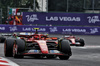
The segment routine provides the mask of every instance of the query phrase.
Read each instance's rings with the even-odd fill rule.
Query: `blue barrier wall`
[[[83,35],[100,35],[100,27],[76,27],[72,26],[74,27],[70,26],[67,27],[63,26],[32,26],[20,25],[22,26],[18,25],[19,26],[13,25],[0,25],[0,32],[3,33],[16,32],[34,32],[36,31],[32,28],[41,28],[37,31],[42,32],[47,32],[51,34],[70,34]]]
[[[87,26],[85,25],[90,26],[100,26],[100,14],[93,14],[79,13],[45,13],[41,12],[43,13],[39,12],[23,12],[23,18],[22,23],[25,24],[33,24],[44,25],[48,24],[47,25],[53,24],[51,25],[66,25],[81,26]]]

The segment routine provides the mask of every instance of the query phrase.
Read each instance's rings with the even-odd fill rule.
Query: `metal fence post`
[[[69,4],[69,0],[67,0],[67,10],[66,10],[68,13]]]
[[[94,12],[94,0],[92,0],[92,4],[93,14]]]
[[[2,8],[0,8],[0,24],[2,24]]]
[[[36,6],[35,0],[34,1],[33,5],[33,9],[34,13],[36,11],[36,7],[35,4]]]

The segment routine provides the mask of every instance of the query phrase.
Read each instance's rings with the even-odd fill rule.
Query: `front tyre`
[[[7,38],[1,37],[0,38],[0,43],[4,43],[6,39]]]
[[[61,59],[65,59],[68,60],[69,58],[72,54],[70,45],[68,41],[68,40],[61,39],[63,40],[59,40],[58,45],[58,50],[65,54],[66,55],[62,55],[58,57]]]
[[[7,57],[12,57],[13,55],[13,43],[15,39],[7,39],[6,41],[5,39],[4,48],[4,55]]]
[[[20,53],[25,51],[25,41],[20,39],[18,39],[14,42],[13,47],[13,57],[16,58],[23,58],[25,56],[21,55],[20,54]]]
[[[84,40],[82,39],[80,39],[80,46],[84,46],[85,44]]]
[[[23,58],[23,56],[19,55],[18,54],[18,45],[14,43],[13,46],[13,57],[16,58]]]

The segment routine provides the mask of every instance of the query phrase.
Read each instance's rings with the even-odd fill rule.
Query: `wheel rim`
[[[13,55],[14,57],[17,53],[17,46],[14,42],[13,49]]]

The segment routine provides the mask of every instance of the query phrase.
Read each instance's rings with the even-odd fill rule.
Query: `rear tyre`
[[[4,55],[7,57],[12,57],[13,55],[13,47],[14,39],[7,39],[6,41],[5,39],[4,48]]]
[[[61,59],[66,59],[67,61],[72,54],[69,42],[66,40],[63,39],[58,42],[58,47],[59,51],[60,51],[66,55],[68,56],[63,56],[63,55],[58,57]]]
[[[80,46],[84,46],[85,44],[83,39],[80,39]]]
[[[23,58],[25,56],[21,55],[20,54],[20,53],[25,51],[25,41],[21,40],[22,39],[18,39],[14,42],[13,47],[13,57],[16,58]]]

